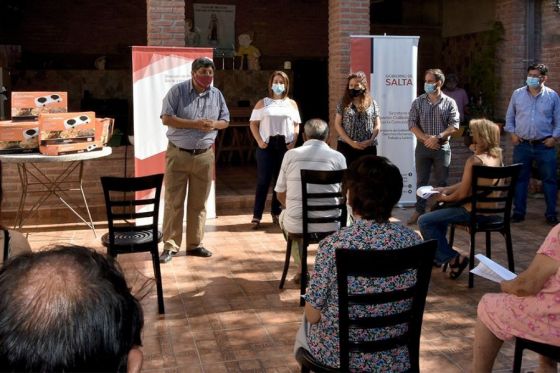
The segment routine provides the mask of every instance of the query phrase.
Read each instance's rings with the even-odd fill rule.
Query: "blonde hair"
[[[498,125],[487,119],[474,119],[469,122],[469,127],[473,137],[474,142],[485,149],[485,152],[494,157],[502,159],[502,150],[500,146],[500,129]]]

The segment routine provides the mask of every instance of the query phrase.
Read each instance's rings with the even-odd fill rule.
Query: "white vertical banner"
[[[416,98],[417,86],[417,78],[418,36],[373,36],[372,59],[372,66],[370,82],[372,95],[380,106],[381,128],[379,138],[378,154],[388,158],[400,169],[403,180],[403,189],[399,205],[411,205],[416,203],[416,182],[415,159],[414,155],[416,144],[416,137],[408,130],[408,117],[412,101]]]
[[[165,169],[165,154],[168,142],[166,135],[167,127],[162,124],[160,117],[163,98],[174,84],[187,80],[191,77],[191,64],[197,57],[205,57],[212,58],[212,49],[206,48],[156,47],[134,46],[132,50],[133,68],[134,136],[135,170],[135,176],[143,176],[158,173],[163,173]],[[208,218],[216,218],[215,197],[215,173],[206,206]],[[166,190],[163,190],[160,211],[160,216],[164,209],[163,196]],[[162,216],[159,221],[163,221]]]

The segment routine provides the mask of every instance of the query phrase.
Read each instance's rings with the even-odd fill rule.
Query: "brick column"
[[[346,83],[346,78],[350,70],[350,35],[368,35],[370,32],[370,0],[329,0],[329,65],[328,69],[329,91],[329,116],[331,128],[331,137],[335,132],[333,127],[337,104],[340,99]]]
[[[496,12],[497,20],[502,23],[505,29],[504,39],[497,51],[496,56],[499,62],[497,74],[501,77],[501,85],[496,105],[496,113],[497,117],[505,117],[509,101],[513,90],[521,86],[523,83],[527,65],[526,56],[526,12],[524,0],[496,0]]]
[[[544,63],[549,67],[549,76],[546,85],[560,93],[560,32],[559,28],[560,22],[560,12],[554,11],[554,7],[551,1],[542,1],[541,4],[542,26],[541,31],[541,46],[540,55],[536,56],[538,61]]]
[[[185,46],[185,30],[184,26],[185,16],[185,0],[147,0],[147,44],[150,46]]]

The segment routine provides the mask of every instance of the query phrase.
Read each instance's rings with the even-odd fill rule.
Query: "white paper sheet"
[[[434,194],[438,194],[439,192],[435,190],[434,191],[432,186],[423,186],[419,188],[418,188],[416,193],[420,198],[427,199],[432,195]]]
[[[493,261],[482,254],[478,254],[474,256],[480,261],[477,267],[473,268],[472,273],[492,281],[499,283],[505,280],[511,280],[517,277],[517,275],[509,270]]]

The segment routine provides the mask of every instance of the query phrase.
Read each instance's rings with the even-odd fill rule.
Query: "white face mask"
[[[281,83],[274,83],[271,88],[275,95],[281,95],[285,90],[285,85]]]

